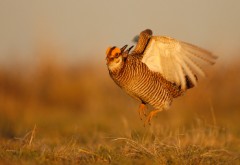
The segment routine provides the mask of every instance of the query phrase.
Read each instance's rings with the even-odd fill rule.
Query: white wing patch
[[[186,75],[195,86],[197,81],[195,76],[199,75],[202,76],[206,76],[201,66],[205,64],[214,64],[217,57],[213,55],[209,52],[196,46],[167,37],[153,36],[150,40],[145,50],[143,55],[142,62],[146,64],[150,70],[161,73],[164,78],[171,82],[181,85],[181,89],[186,89]]]

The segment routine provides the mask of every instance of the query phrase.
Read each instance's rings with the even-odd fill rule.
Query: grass
[[[156,164],[240,164],[240,157],[238,152],[239,146],[239,139],[235,139],[229,132],[220,128],[205,125],[201,124],[193,126],[192,129],[173,130],[164,126],[156,125],[136,131],[131,131],[130,136],[114,137],[101,136],[101,130],[96,131],[94,136],[90,136],[91,132],[86,132],[86,134],[82,135],[77,131],[73,133],[69,133],[64,136],[57,135],[53,139],[49,136],[43,137],[39,137],[40,131],[35,127],[22,138],[16,138],[1,141],[0,156],[3,162],[7,163],[18,164],[70,164],[74,163],[89,164],[136,164],[147,164],[151,163]],[[57,141],[53,140],[57,137]]]
[[[240,104],[239,100],[240,92],[238,87],[240,83],[239,72],[239,60],[235,60],[230,66],[219,66],[214,73],[200,83],[198,87],[189,91],[182,97],[175,100],[170,110],[160,113],[153,121],[151,126],[143,127],[143,122],[139,118],[137,111],[138,103],[122,92],[110,79],[105,68],[94,66],[83,67],[58,65],[52,62],[48,63],[40,62],[37,68],[27,72],[18,64],[16,68],[8,69],[1,67],[0,73],[0,164],[170,164],[240,164]],[[219,72],[223,67],[228,68],[223,72]]]

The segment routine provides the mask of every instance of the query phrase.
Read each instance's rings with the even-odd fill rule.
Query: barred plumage
[[[115,81],[116,84],[124,90],[131,96],[141,102],[139,109],[140,118],[145,112],[145,104],[151,104],[156,110],[151,112],[148,116],[145,122],[149,123],[155,114],[164,109],[168,109],[173,99],[183,94],[186,90],[195,86],[197,79],[197,74],[204,75],[202,70],[196,61],[185,55],[193,55],[201,60],[212,64],[216,58],[210,52],[189,44],[177,41],[167,37],[158,37],[152,36],[152,31],[148,29],[140,33],[139,39],[135,49],[129,54],[132,47],[125,51],[127,45],[126,45],[120,49],[115,47],[109,48],[106,53],[107,64],[111,78]],[[181,54],[184,50],[186,54]]]

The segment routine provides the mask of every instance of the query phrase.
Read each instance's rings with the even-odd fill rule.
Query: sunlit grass
[[[240,94],[239,62],[236,61],[222,73],[217,70],[206,79],[200,83],[198,87],[189,91],[182,97],[175,100],[170,110],[160,113],[153,121],[151,126],[144,126],[137,113],[138,102],[133,100],[117,87],[109,77],[106,68],[95,66],[81,67],[77,66],[63,66],[53,63],[41,63],[34,70],[28,71],[21,68],[0,69],[0,159],[3,164],[69,164],[73,163],[86,164],[202,164],[240,164],[240,123],[239,119],[240,113]]]
[[[57,134],[52,134],[48,135],[47,133],[35,126],[22,137],[10,139],[2,139],[1,142],[0,156],[3,161],[15,164],[16,162],[29,163],[45,164],[52,163],[62,164],[69,163],[88,163],[92,164],[99,163],[128,164],[137,163],[141,164],[142,163],[146,164],[150,163],[161,164],[236,164],[240,163],[240,159],[238,151],[239,147],[239,140],[233,135],[222,128],[214,127],[200,123],[193,125],[191,129],[187,128],[175,129],[157,124],[148,128],[145,128],[133,131],[130,130],[130,135],[126,131],[124,136],[121,136],[122,132],[111,136],[106,134],[110,128],[105,129],[101,128],[96,129],[89,127],[86,122],[86,130],[71,130],[73,132],[63,133],[61,129],[55,130]],[[42,131],[45,135],[40,135]]]

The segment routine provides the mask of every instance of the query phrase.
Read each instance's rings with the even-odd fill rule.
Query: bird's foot
[[[147,117],[144,123],[144,128],[146,124],[147,124],[151,125],[151,121],[154,116],[161,111],[163,110],[153,110],[155,111],[151,111]]]
[[[138,110],[139,115],[141,120],[142,120],[142,116],[145,115],[143,116],[147,116],[146,111],[147,108],[145,104],[141,103]]]

